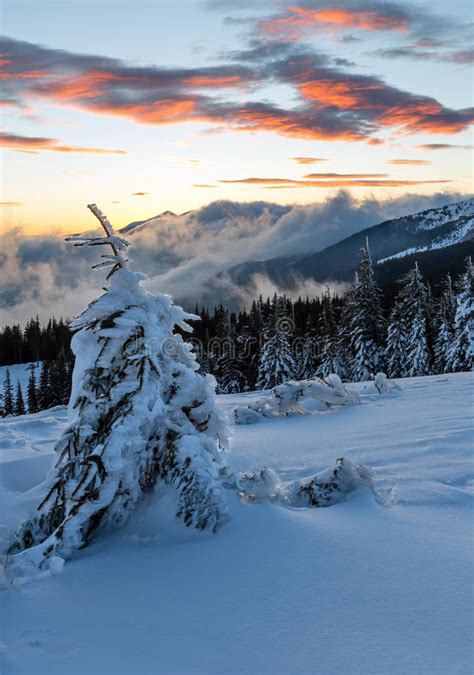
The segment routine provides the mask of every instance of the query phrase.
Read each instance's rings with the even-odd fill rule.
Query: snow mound
[[[234,412],[234,419],[237,424],[252,424],[265,417],[285,416],[291,414],[312,414],[311,407],[302,403],[310,401],[319,403],[319,411],[341,406],[356,405],[360,403],[359,396],[355,390],[343,384],[339,376],[335,374],[330,374],[323,380],[316,377],[309,380],[303,380],[298,382],[290,381],[272,388],[270,397],[263,397],[243,407],[236,408]]]

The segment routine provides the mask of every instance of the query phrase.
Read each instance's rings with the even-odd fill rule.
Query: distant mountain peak
[[[125,226],[118,231],[122,234],[130,234],[138,230],[140,230],[144,227],[154,223],[152,222],[160,219],[168,217],[178,217],[177,214],[169,210],[167,210],[159,214],[148,219],[140,221],[134,221]]]

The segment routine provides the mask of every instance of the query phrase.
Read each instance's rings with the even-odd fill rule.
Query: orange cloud
[[[359,29],[369,31],[392,31],[404,33],[408,31],[410,22],[408,18],[401,9],[392,13],[389,8],[381,6],[377,9],[353,9],[335,6],[318,9],[306,8],[292,5],[287,7],[286,11],[280,15],[261,20],[258,27],[266,34],[273,36],[279,35],[291,40],[297,40],[306,30],[314,30],[337,31],[351,29]]]
[[[399,127],[406,133],[440,133],[453,134],[462,131],[474,121],[474,109],[455,111],[446,109],[435,99],[408,93],[389,86],[376,78],[356,75],[346,76],[342,73],[320,68],[312,73],[299,75],[300,82],[295,83],[304,99],[314,101],[318,107],[331,108],[335,111],[349,111],[372,123],[372,127]]]
[[[130,193],[130,196],[138,196],[142,197],[147,196],[150,194],[147,192],[137,192],[133,193]]]
[[[314,11],[294,6],[291,6],[289,10],[302,17],[310,24],[315,21],[330,25],[333,27],[343,29],[352,28],[372,31],[389,30],[387,31],[407,32],[409,24],[407,19],[403,17],[390,16],[389,14],[384,14],[382,6],[379,11],[364,11],[333,7]]]
[[[362,109],[373,108],[373,102],[369,99],[368,95],[378,91],[383,93],[384,87],[382,83],[361,81],[337,81],[333,78],[329,79],[321,79],[306,81],[297,86],[303,98],[316,101],[321,104],[338,108],[344,110],[349,110],[355,107]]]
[[[15,151],[36,154],[42,151],[48,151],[64,153],[99,154],[108,154],[123,155],[128,154],[124,151],[120,150],[78,146],[61,145],[56,139],[37,137],[30,137],[0,132],[0,146]]]
[[[463,144],[438,143],[437,143],[427,144],[417,145],[416,148],[420,150],[430,151],[456,148],[459,149],[471,149],[474,147],[473,145]]]
[[[365,178],[363,179],[372,178],[382,178],[387,176],[389,174],[383,173],[311,173],[305,175],[304,178],[309,179],[322,179],[337,178],[356,179]]]
[[[292,179],[276,178],[268,178],[248,177],[250,178],[238,179],[223,179],[218,181],[219,183],[230,184],[253,184],[257,185],[266,184],[300,184],[301,181]]]
[[[235,88],[241,86],[246,85],[247,81],[243,78],[237,75],[206,76],[202,75],[196,75],[184,79],[183,82],[187,86],[199,88],[229,88],[227,87]]]
[[[330,123],[326,120],[319,121],[317,116],[310,117],[303,113],[279,110],[263,105],[256,106],[237,107],[234,112],[234,128],[246,131],[268,131],[294,138],[301,138],[315,140],[344,140],[350,142],[364,140],[366,135],[353,128]]]
[[[3,37],[0,54],[4,59],[5,99],[24,105],[34,97],[99,114],[122,117],[143,124],[161,125],[194,122],[211,124],[214,131],[239,130],[250,132],[270,132],[293,138],[312,140],[362,141],[375,145],[384,142],[375,136],[379,130],[393,127],[404,133],[456,133],[467,128],[474,119],[474,109],[455,110],[446,108],[433,99],[391,87],[376,77],[345,72],[328,64],[320,54],[279,42],[257,48],[259,62],[253,61],[252,49],[238,55],[239,63],[219,65],[209,68],[179,69],[150,67],[132,67],[121,61],[100,56],[75,54],[64,50],[54,50]],[[292,108],[282,108],[265,100],[245,102],[213,97],[210,92],[202,93],[199,88],[239,87],[249,83],[263,86],[269,82],[291,86],[300,96]],[[313,12],[324,18],[325,24],[344,25],[357,20],[360,25],[403,26],[403,11],[386,3],[380,10],[361,6],[356,10],[343,7],[321,7]],[[36,152],[38,148],[62,152],[124,153],[120,151],[61,146],[53,139],[41,139],[35,143],[17,143],[16,148],[24,152]],[[298,21],[306,19],[305,11],[293,7],[291,17]]]
[[[237,184],[256,185],[271,189],[304,188],[322,188],[327,189],[331,188],[352,187],[399,187],[430,184],[441,184],[450,183],[450,180],[413,180],[391,179],[365,179],[357,178],[357,176],[371,175],[375,176],[380,175],[385,176],[386,174],[341,174],[342,178],[327,178],[316,180],[299,180],[280,178],[267,178],[253,177],[240,179],[224,180],[220,180],[217,182],[228,184]]]
[[[217,188],[220,186],[208,184],[193,184],[192,187],[197,188]]]
[[[25,202],[15,201],[7,201],[3,202],[0,202],[0,206],[7,207],[14,207],[23,206]]]
[[[412,159],[393,159],[391,160],[387,160],[385,164],[394,165],[412,165],[416,166],[420,165],[431,165],[431,161],[426,160]]]
[[[319,163],[320,162],[328,161],[328,159],[324,158],[310,157],[305,156],[307,157],[302,156],[304,157],[293,157],[289,159],[299,164],[303,164],[303,165]]]

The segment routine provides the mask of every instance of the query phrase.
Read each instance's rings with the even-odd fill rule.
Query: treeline
[[[70,396],[73,365],[73,360],[60,355],[57,359],[44,361],[39,364],[31,363],[28,369],[30,373],[25,393],[19,380],[13,382],[8,368],[7,367],[3,387],[3,391],[0,401],[0,417],[11,415],[22,415],[26,413],[33,413],[59,405],[67,405]]]
[[[288,379],[306,379],[316,376],[325,377],[333,372],[346,381],[365,381],[381,370],[392,378],[471,370],[474,343],[473,286],[473,268],[469,258],[465,272],[453,282],[449,274],[442,279],[435,295],[423,278],[417,265],[401,279],[399,292],[390,305],[383,295],[376,281],[369,249],[361,249],[361,260],[351,288],[342,298],[327,292],[320,298],[292,301],[284,296],[254,302],[250,310],[234,314],[219,306],[211,317],[206,310],[200,312],[201,320],[195,327],[195,346],[202,369],[215,375],[221,393],[234,393],[248,389],[270,388]]]
[[[70,347],[71,334],[68,327],[68,321],[61,318],[57,320],[53,317],[45,326],[41,326],[38,317],[27,322],[26,326],[22,329],[20,325],[6,326],[0,331],[0,366],[58,359],[61,354],[67,359],[72,359]]]
[[[454,282],[448,273],[433,290],[424,279],[417,265],[401,279],[398,295],[391,301],[383,295],[376,281],[369,249],[361,249],[361,259],[351,289],[342,298],[328,291],[321,297],[292,300],[283,295],[253,301],[251,308],[234,313],[219,305],[212,311],[195,308],[201,320],[194,323],[192,336],[182,335],[194,345],[201,371],[215,375],[220,393],[236,393],[247,390],[269,388],[289,379],[308,379],[315,376],[324,377],[334,372],[347,381],[363,381],[382,371],[392,378],[471,370],[474,336],[473,295],[473,268],[469,258],[464,272]],[[7,363],[36,360],[35,352],[45,362],[35,382],[36,404],[33,395],[33,373],[26,398],[19,384],[10,382],[3,393],[3,414],[21,414],[22,404],[30,411],[68,402],[72,358],[69,345],[71,336],[64,322],[52,319],[45,328],[41,328],[37,319],[29,322],[23,331],[17,326],[4,329],[0,337],[9,345]],[[15,347],[12,343],[12,334],[22,345],[14,360]]]

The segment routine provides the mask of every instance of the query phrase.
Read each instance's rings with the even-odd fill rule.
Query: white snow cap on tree
[[[129,270],[123,253],[128,243],[116,235],[105,217],[93,204],[90,209],[99,219],[106,232],[106,237],[72,237],[76,245],[111,245],[114,255],[105,255],[97,267],[110,267],[108,289],[70,324],[75,333],[71,345],[76,357],[69,410],[70,422],[56,446],[56,463],[49,475],[44,497],[35,514],[20,527],[11,551],[17,552],[38,564],[55,555],[65,558],[88,543],[99,528],[123,524],[145,493],[165,484],[176,493],[176,515],[188,526],[216,531],[228,517],[220,478],[228,471],[221,457],[221,449],[227,446],[227,431],[214,399],[215,379],[197,373],[198,366],[191,348],[175,331],[177,326],[186,331],[192,331],[185,321],[197,318],[175,305],[169,296],[147,292],[141,285],[144,275]]]

